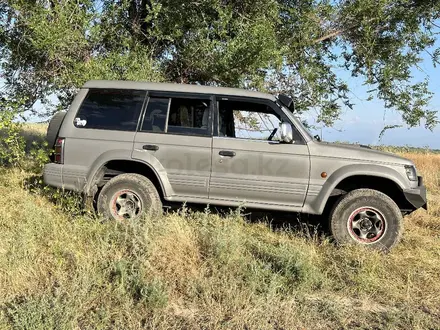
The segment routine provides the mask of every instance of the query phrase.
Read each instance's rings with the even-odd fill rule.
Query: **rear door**
[[[298,132],[294,132],[294,144],[280,142],[277,132],[280,122],[289,121],[286,115],[270,100],[238,99],[227,97],[218,97],[216,115],[218,119],[218,134],[213,138],[212,171],[209,196],[212,201],[229,201],[257,207],[284,208],[299,210],[303,205],[307,191],[309,176],[309,151]]]
[[[154,166],[169,182],[171,189],[168,193],[167,200],[192,201],[208,198],[209,180],[211,168],[212,128],[212,103],[210,95],[192,95],[180,93],[149,93],[147,104],[139,131],[136,133],[132,158],[150,163],[154,162]]]

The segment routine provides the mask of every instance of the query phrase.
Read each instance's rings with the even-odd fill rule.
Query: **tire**
[[[148,216],[154,218],[159,217],[162,213],[162,203],[160,197],[156,188],[152,182],[144,176],[137,174],[128,173],[119,175],[110,180],[102,189],[98,197],[97,204],[98,213],[107,219],[111,219],[119,221],[129,220],[130,221],[135,220],[143,216]]]
[[[342,244],[360,244],[387,251],[393,248],[400,240],[403,229],[403,219],[399,208],[391,198],[383,193],[372,189],[358,189],[348,193],[340,198],[335,204],[330,214],[330,230],[337,243]]]
[[[48,127],[46,137],[46,141],[47,141],[50,148],[51,148],[55,145],[56,139],[58,136],[59,131],[62,123],[66,114],[66,112],[64,111],[60,111],[55,114],[50,121]]]

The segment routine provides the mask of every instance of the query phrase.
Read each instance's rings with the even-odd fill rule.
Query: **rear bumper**
[[[419,177],[419,184],[417,188],[415,188],[407,189],[403,190],[404,195],[408,202],[416,209],[423,207],[426,211],[427,209],[427,197],[426,188],[423,184],[423,180],[422,177]]]
[[[50,186],[61,188],[63,188],[63,184],[62,173],[63,165],[59,164],[51,163],[44,165],[43,175],[44,183]]]
[[[82,166],[69,165],[63,164],[49,163],[44,166],[43,175],[44,181],[47,185],[68,190],[80,192],[84,192],[86,187],[86,181],[87,173]]]

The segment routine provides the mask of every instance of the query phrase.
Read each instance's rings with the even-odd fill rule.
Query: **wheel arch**
[[[92,168],[94,168],[91,172],[87,181],[86,192],[87,196],[94,196],[100,187],[101,187],[111,178],[124,173],[135,173],[143,175],[152,181],[158,191],[160,196],[165,199],[172,194],[170,184],[165,174],[161,173],[151,164],[141,160],[134,160],[128,157],[113,157],[109,159],[102,160]]]
[[[338,196],[356,189],[365,188],[381,191],[391,197],[402,210],[408,209],[412,208],[406,199],[403,193],[403,189],[407,188],[406,182],[402,175],[393,168],[374,164],[353,164],[341,168],[333,173],[328,179],[322,187],[320,192],[310,206],[312,213],[321,214],[330,208],[332,204]]]

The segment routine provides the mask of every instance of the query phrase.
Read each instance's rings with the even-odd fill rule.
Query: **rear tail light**
[[[63,164],[64,162],[64,151],[65,139],[63,138],[57,138],[55,145],[54,156],[54,162],[58,164]]]

